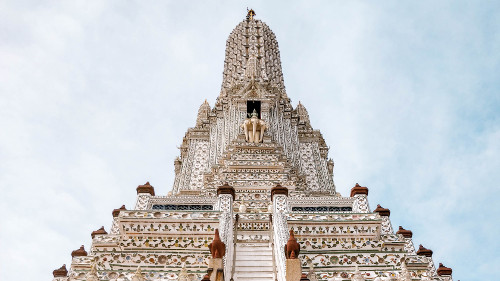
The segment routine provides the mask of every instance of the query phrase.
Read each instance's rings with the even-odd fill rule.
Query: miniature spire
[[[310,125],[310,121],[308,112],[306,108],[302,105],[300,101],[299,102],[296,109],[297,114],[299,118],[299,123],[301,124]]]
[[[205,100],[199,108],[197,117],[196,124],[197,127],[201,126],[204,122],[205,121],[207,121],[210,113],[211,112],[211,108],[206,98]]]

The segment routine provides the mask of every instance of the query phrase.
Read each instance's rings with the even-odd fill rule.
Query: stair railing
[[[273,252],[274,250],[274,256],[276,260],[276,272],[278,281],[286,281],[286,260],[284,251],[284,247],[289,238],[287,220],[286,216],[287,204],[287,195],[279,195],[275,194],[273,198],[273,215],[272,219],[274,243]]]
[[[239,216],[237,213],[234,217],[233,234],[233,249],[232,262],[230,280],[232,281],[234,277],[235,270],[236,264],[235,266],[236,260],[236,250],[237,236],[237,232]]]
[[[226,246],[226,251],[225,255],[223,259],[224,272],[223,276],[225,281],[231,281],[234,264],[233,260],[234,258],[234,242],[233,235],[234,237],[233,208],[233,196],[229,194],[220,194],[219,197],[218,207],[221,212],[221,217],[220,215],[219,222],[220,236],[222,241]]]
[[[269,214],[269,218],[270,222],[269,221],[270,227],[270,242],[272,254],[272,260],[273,276],[273,280],[277,280],[277,271],[278,271],[276,263],[276,257],[274,249],[275,242],[274,241],[274,235],[273,218],[272,214],[273,213]]]

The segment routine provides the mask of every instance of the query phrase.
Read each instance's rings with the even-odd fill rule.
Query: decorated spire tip
[[[247,14],[246,19],[249,20],[253,20],[253,18],[256,14],[254,10],[252,9],[248,9],[247,7]]]

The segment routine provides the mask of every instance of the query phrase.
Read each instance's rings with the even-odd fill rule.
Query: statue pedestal
[[[209,261],[208,266],[209,270],[210,278],[211,281],[223,281],[223,259],[221,258],[210,258]]]
[[[301,263],[299,259],[287,259],[286,262],[286,281],[300,281],[302,273]]]

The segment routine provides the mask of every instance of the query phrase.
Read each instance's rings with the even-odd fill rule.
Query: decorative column
[[[135,210],[146,210],[149,202],[150,197],[155,195],[154,187],[149,184],[151,183],[147,182],[143,185],[139,185],[136,190],[137,190],[137,199],[135,207]]]
[[[394,232],[390,219],[389,220],[390,214],[390,210],[386,208],[381,207],[381,206],[379,203],[374,211],[380,215],[382,219],[381,232],[381,234],[393,234]]]
[[[110,234],[113,235],[119,234],[119,230],[118,219],[120,212],[123,211],[127,210],[124,204],[119,209],[115,209],[112,211],[113,221],[112,226],[110,230]]]
[[[233,187],[225,183],[224,185],[219,187],[217,190],[218,201],[217,205],[218,209],[221,213],[219,221],[220,237],[221,241],[226,245],[225,249],[225,255],[223,255],[223,260],[224,280],[229,281],[232,279],[231,273],[233,265],[234,239],[233,205],[235,197],[235,191]],[[212,277],[211,276],[211,280],[214,281]]]
[[[288,228],[286,215],[288,208],[288,204],[287,200],[288,194],[288,189],[279,185],[271,189],[271,199],[273,203],[273,218],[272,222],[273,224],[274,246],[274,254],[276,262],[276,267],[277,281],[286,281],[286,260],[284,248],[289,238],[288,235]]]
[[[369,204],[367,199],[368,193],[368,189],[367,187],[363,187],[356,183],[355,187],[352,188],[350,196],[355,198],[355,201],[353,205],[353,212],[360,213],[366,213],[370,212]]]
[[[438,273],[436,273],[436,269],[432,258],[433,252],[433,251],[424,247],[420,244],[416,254],[420,256],[424,256],[428,258],[429,262],[428,267],[428,272],[427,274],[430,278],[430,276],[434,276]]]
[[[405,248],[404,246],[406,252],[411,255],[416,255],[415,248],[412,239],[412,231],[404,229],[402,226],[399,226],[399,230],[395,233],[397,234],[400,235],[398,234],[402,235],[406,243],[405,244]]]

